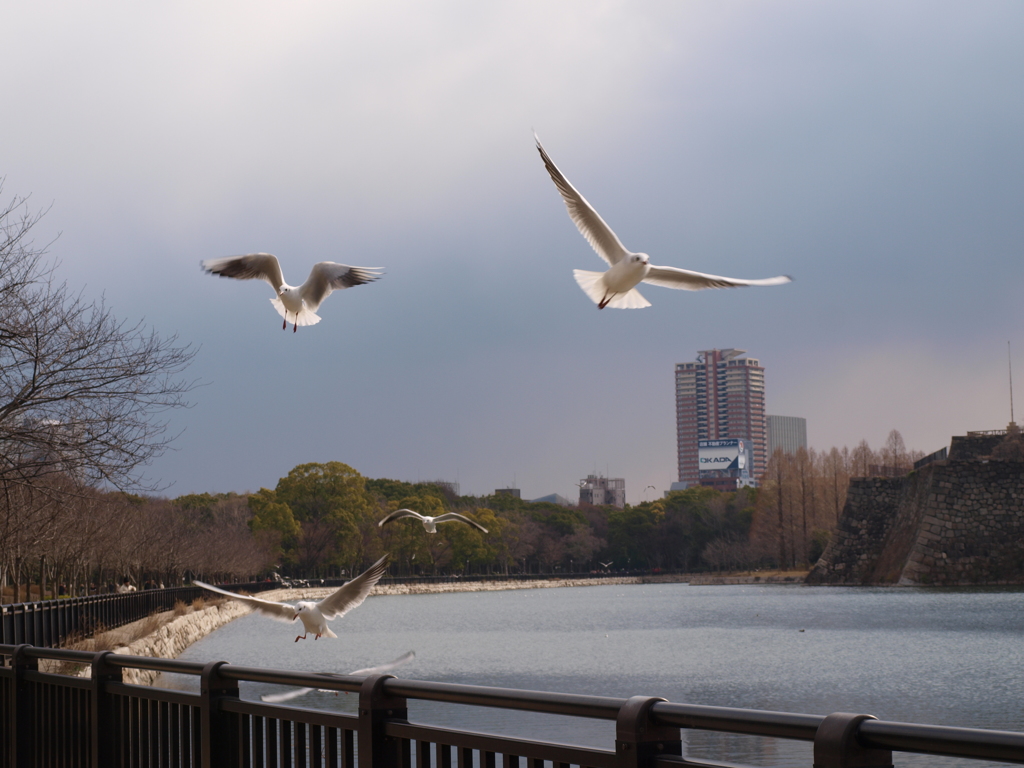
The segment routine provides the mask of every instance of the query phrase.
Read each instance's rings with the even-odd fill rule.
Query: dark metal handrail
[[[188,604],[205,593],[200,587],[181,587],[177,588],[146,590],[120,594],[109,594],[57,599],[27,603],[0,604],[0,644],[30,644],[43,647],[58,647],[73,639],[87,637],[98,631],[112,629],[145,618],[155,612],[173,609],[177,601]]]
[[[39,648],[0,644],[0,656],[10,661],[0,672],[0,768],[32,764],[90,765],[96,768],[125,765],[200,766],[338,766],[366,768],[410,768],[414,757],[418,768],[497,767],[500,754],[502,768],[540,767],[543,761],[586,768],[680,768],[716,765],[712,762],[682,758],[680,729],[705,730],[813,742],[815,768],[891,768],[893,751],[1024,764],[1024,733],[878,721],[866,715],[843,713],[822,716],[672,703],[652,697],[612,698],[409,680],[384,675],[338,677],[251,667]],[[406,701],[415,700],[614,720],[615,751],[410,723]],[[239,681],[323,688],[360,694],[358,716],[240,700]],[[126,668],[178,673],[200,677],[200,694],[124,684],[120,673]],[[93,668],[90,680],[39,671],[39,660],[87,663]]]
[[[823,718],[822,716],[711,706],[682,704],[665,702],[652,705],[652,715],[658,722],[683,728],[776,737],[796,740],[813,741]]]

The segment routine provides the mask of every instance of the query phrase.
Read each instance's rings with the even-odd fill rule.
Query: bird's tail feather
[[[573,273],[576,281],[581,288],[595,303],[600,305],[606,296],[606,286],[602,278],[605,273],[575,269]],[[615,308],[643,308],[651,305],[635,288],[625,293],[613,294],[611,300],[605,305]]]
[[[575,279],[580,288],[596,303],[600,303],[603,299],[605,294],[605,290],[602,279],[603,273],[598,272],[575,269],[573,273]]]
[[[328,626],[323,634],[324,637],[335,638],[337,638],[337,636]]]
[[[648,307],[652,305],[635,288],[625,293],[616,294],[614,298],[609,302],[607,306],[615,308],[622,308],[627,309]]]
[[[321,319],[319,316],[304,306],[298,314],[297,319],[295,314],[286,310],[282,302],[279,298],[275,297],[270,299],[271,303],[279,314],[289,323],[295,323],[299,326],[313,325],[319,323]]]

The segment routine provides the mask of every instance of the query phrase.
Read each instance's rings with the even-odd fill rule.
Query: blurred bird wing
[[[274,255],[265,253],[250,254],[203,261],[201,265],[204,270],[210,273],[225,277],[244,280],[251,279],[259,279],[268,283],[277,293],[285,283],[278,259]]]
[[[321,262],[314,265],[309,276],[300,288],[300,295],[306,304],[314,312],[328,295],[333,291],[364,284],[378,279],[381,275],[381,271],[377,268],[356,267],[332,262]]]
[[[351,676],[362,675],[381,674],[392,670],[407,663],[415,658],[415,651],[410,651],[393,660],[380,665],[368,668],[359,669],[348,673]]]
[[[608,264],[613,266],[630,254],[612,230],[589,203],[571,184],[548,156],[535,132],[536,145],[546,168],[562,197],[571,218],[581,233],[594,249]]]
[[[458,521],[466,523],[485,533],[489,532],[483,526],[467,517],[458,513],[450,512],[441,515],[434,518],[434,523],[439,523],[451,521]]]
[[[386,517],[379,521],[378,526],[382,527],[386,524],[396,520],[408,517],[411,517],[421,521],[425,521],[425,517],[419,513],[409,509],[399,509],[387,515]]]
[[[261,700],[270,703],[278,703],[288,701],[303,696],[315,689],[311,688],[299,688],[279,693],[261,695]]]
[[[787,276],[779,276],[765,279],[747,280],[713,275],[677,268],[651,265],[647,275],[643,278],[643,282],[670,288],[688,290],[699,290],[713,288],[720,288],[779,285],[791,282],[791,278]]]
[[[386,572],[389,555],[385,554],[382,558],[361,574],[318,603],[317,606],[325,619],[329,620],[343,615],[363,602],[373,587]]]
[[[410,651],[389,662],[373,667],[358,669],[343,675],[331,673],[324,673],[324,676],[335,677],[355,676],[377,674],[383,674],[407,663],[415,658],[415,651]],[[305,695],[314,690],[313,688],[300,688],[274,694],[261,695],[261,700],[270,703],[277,703],[291,700]],[[324,692],[338,693],[329,689],[315,689]]]
[[[294,621],[298,610],[292,605],[270,601],[255,597],[236,594],[213,586],[198,580],[193,580],[194,584],[203,588],[217,593],[246,604],[263,614],[280,621],[290,622]]]

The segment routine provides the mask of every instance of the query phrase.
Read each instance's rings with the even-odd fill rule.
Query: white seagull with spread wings
[[[383,674],[407,663],[415,658],[415,651],[410,651],[389,662],[373,667],[354,670],[344,675],[332,673],[318,673],[325,677],[366,676],[377,674]],[[280,693],[261,695],[262,702],[277,703],[295,699],[311,692],[314,688],[299,688]],[[314,689],[321,692],[338,694],[338,691],[327,689]]]
[[[574,269],[574,278],[584,292],[602,309],[607,306],[615,308],[643,308],[651,305],[634,287],[641,282],[677,289],[690,290],[733,287],[778,285],[790,282],[792,278],[784,276],[753,280],[738,279],[713,275],[672,267],[650,265],[648,254],[631,252],[625,248],[614,232],[587,201],[570,183],[548,156],[535,132],[536,144],[548,172],[565,202],[570,217],[581,233],[594,249],[611,267],[605,273]]]
[[[402,518],[414,518],[422,522],[427,533],[436,533],[436,524],[455,521],[471,525],[484,533],[488,533],[486,528],[465,516],[452,512],[447,513],[434,517],[425,516],[410,509],[399,509],[378,522],[378,526],[382,527],[386,524]]]
[[[327,621],[344,615],[361,604],[386,571],[388,558],[387,553],[368,569],[319,602],[300,601],[295,605],[270,601],[255,597],[236,594],[196,580],[193,583],[203,588],[245,603],[261,613],[277,620],[288,622],[301,619],[306,633],[296,637],[295,642],[306,637],[307,633],[314,633],[317,640],[322,636],[333,638],[338,637],[328,626]]]
[[[301,286],[291,286],[285,283],[279,261],[273,254],[257,253],[202,261],[201,268],[209,273],[236,279],[260,279],[271,285],[277,295],[271,302],[280,315],[284,318],[283,330],[290,318],[293,322],[293,333],[299,325],[312,325],[321,321],[316,311],[324,300],[334,291],[372,282],[381,276],[381,269],[350,266],[326,261],[314,265],[308,278]]]

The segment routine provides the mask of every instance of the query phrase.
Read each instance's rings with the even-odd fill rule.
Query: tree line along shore
[[[391,576],[551,575],[598,572],[695,573],[766,570],[806,570],[824,551],[842,509],[850,476],[870,470],[875,461],[906,467],[914,454],[903,449],[901,437],[876,454],[863,444],[853,451],[778,453],[771,458],[761,488],[744,488],[730,494],[699,486],[623,508],[530,502],[507,495],[457,496],[447,484],[367,478],[341,461],[298,465],[274,486],[253,493],[191,494],[175,498],[84,489],[68,495],[32,487],[19,489],[20,504],[2,507],[7,536],[0,538],[0,585],[4,602],[111,592],[126,580],[135,588],[184,585],[196,578],[215,583],[260,581],[273,577],[346,579],[388,551]],[[378,521],[400,507],[433,516],[456,510],[486,527],[486,534],[466,525],[442,524],[434,535],[413,521],[400,520],[381,528]]]

